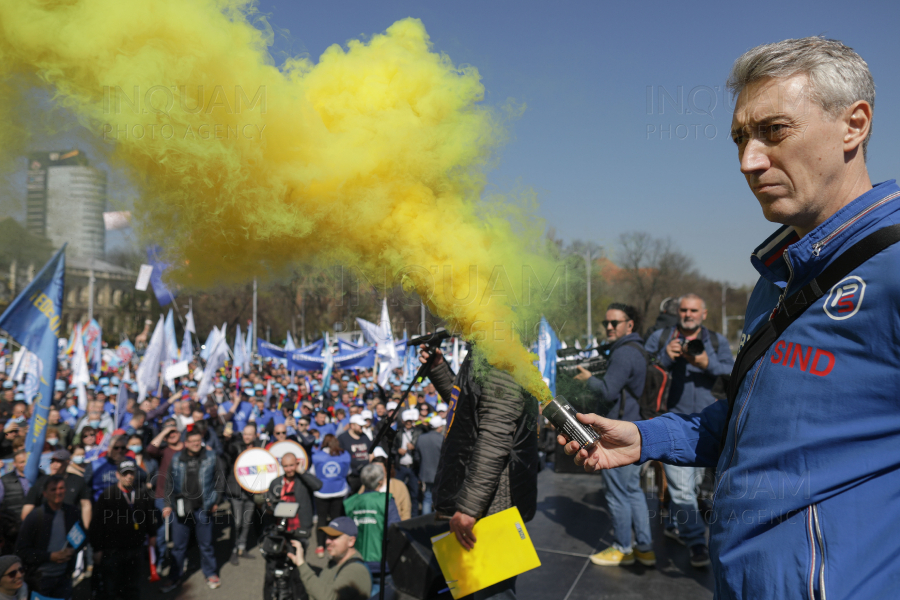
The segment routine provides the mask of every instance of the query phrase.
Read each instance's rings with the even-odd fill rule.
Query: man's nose
[[[755,172],[767,170],[771,164],[767,153],[767,146],[760,140],[751,138],[747,143],[743,151],[740,155],[740,169],[743,174],[747,175]]]

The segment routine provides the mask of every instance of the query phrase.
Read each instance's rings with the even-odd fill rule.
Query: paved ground
[[[603,497],[602,481],[599,476],[555,473],[546,469],[539,476],[539,498],[538,513],[528,528],[537,548],[542,566],[519,577],[517,584],[518,598],[522,600],[640,599],[654,597],[670,600],[692,600],[712,598],[712,576],[708,569],[694,569],[689,564],[686,548],[664,536],[655,501],[650,503],[655,549],[658,561],[656,568],[648,568],[637,564],[633,567],[598,567],[589,562],[588,555],[610,545],[612,538],[611,523]],[[264,562],[255,547],[251,553],[254,559],[243,559],[237,568],[227,562],[232,545],[226,512],[217,531],[216,553],[221,569],[222,586],[216,590],[209,590],[199,568],[199,556],[195,548],[189,553],[188,568],[190,575],[179,590],[165,595],[159,593],[157,584],[145,583],[142,598],[166,600],[245,600],[262,598]],[[76,600],[87,600],[90,596],[89,579],[76,590]]]

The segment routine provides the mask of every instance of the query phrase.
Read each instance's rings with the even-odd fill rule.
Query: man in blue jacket
[[[632,306],[620,303],[611,303],[602,322],[606,331],[607,341],[611,343],[608,370],[602,379],[595,378],[585,369],[580,367],[575,379],[587,382],[587,386],[596,396],[601,406],[610,406],[606,417],[631,422],[641,420],[640,409],[636,399],[642,394],[646,377],[647,362],[642,348],[644,340],[635,332],[637,312]],[[652,547],[652,541],[646,497],[640,486],[640,466],[633,464],[604,472],[605,496],[613,522],[615,543],[608,548],[591,556],[592,563],[605,566],[624,566],[634,564],[635,559],[647,566],[655,566],[656,559]],[[632,545],[632,528],[636,543]]]
[[[664,328],[651,334],[645,345],[647,352],[656,356],[660,365],[670,371],[672,379],[668,402],[669,412],[688,415],[702,411],[716,400],[712,392],[718,378],[730,373],[734,362],[726,338],[701,326],[707,315],[705,301],[695,294],[688,294],[678,299],[678,321],[675,327]],[[692,566],[699,568],[707,566],[710,561],[707,545],[705,524],[698,511],[697,490],[706,470],[700,467],[663,464],[671,500],[665,534],[688,547]]]
[[[717,466],[717,484],[709,537],[717,598],[896,598],[900,568],[900,541],[890,520],[900,506],[900,411],[897,393],[900,381],[900,244],[876,253],[827,290],[791,323],[736,385],[732,412],[728,402],[716,402],[695,415],[670,414],[635,424],[585,414],[578,417],[603,436],[589,451],[578,451],[575,461],[591,471],[655,459],[683,466]],[[784,225],[757,248],[750,260],[761,275],[748,304],[743,342],[785,307],[782,303],[809,284],[859,240],[900,220],[900,189],[893,180],[872,186],[865,164],[866,145],[871,129],[875,85],[863,58],[840,42],[814,37],[756,47],[737,59],[728,84],[738,94],[731,128],[742,170],[767,219]],[[575,443],[569,443],[565,452],[576,454]]]

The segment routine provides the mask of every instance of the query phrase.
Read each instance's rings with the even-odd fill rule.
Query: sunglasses
[[[126,446],[122,445],[123,446],[115,445],[117,446],[112,446],[111,449],[116,450],[125,450],[126,448]]]
[[[283,432],[278,431],[274,432],[274,435],[286,435],[286,432]]]
[[[619,324],[627,323],[630,319],[622,321],[616,320],[605,320],[601,321],[602,325],[606,328],[607,327],[617,328]]]
[[[21,567],[17,569],[10,571],[9,571],[3,575],[8,576],[12,578],[13,578],[19,575],[23,575],[25,574],[25,570]]]

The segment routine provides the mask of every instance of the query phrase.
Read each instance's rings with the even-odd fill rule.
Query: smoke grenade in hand
[[[590,427],[577,420],[576,411],[561,394],[544,406],[542,414],[554,425],[559,432],[566,436],[569,440],[578,442],[581,448],[589,447],[600,439],[598,434]]]

